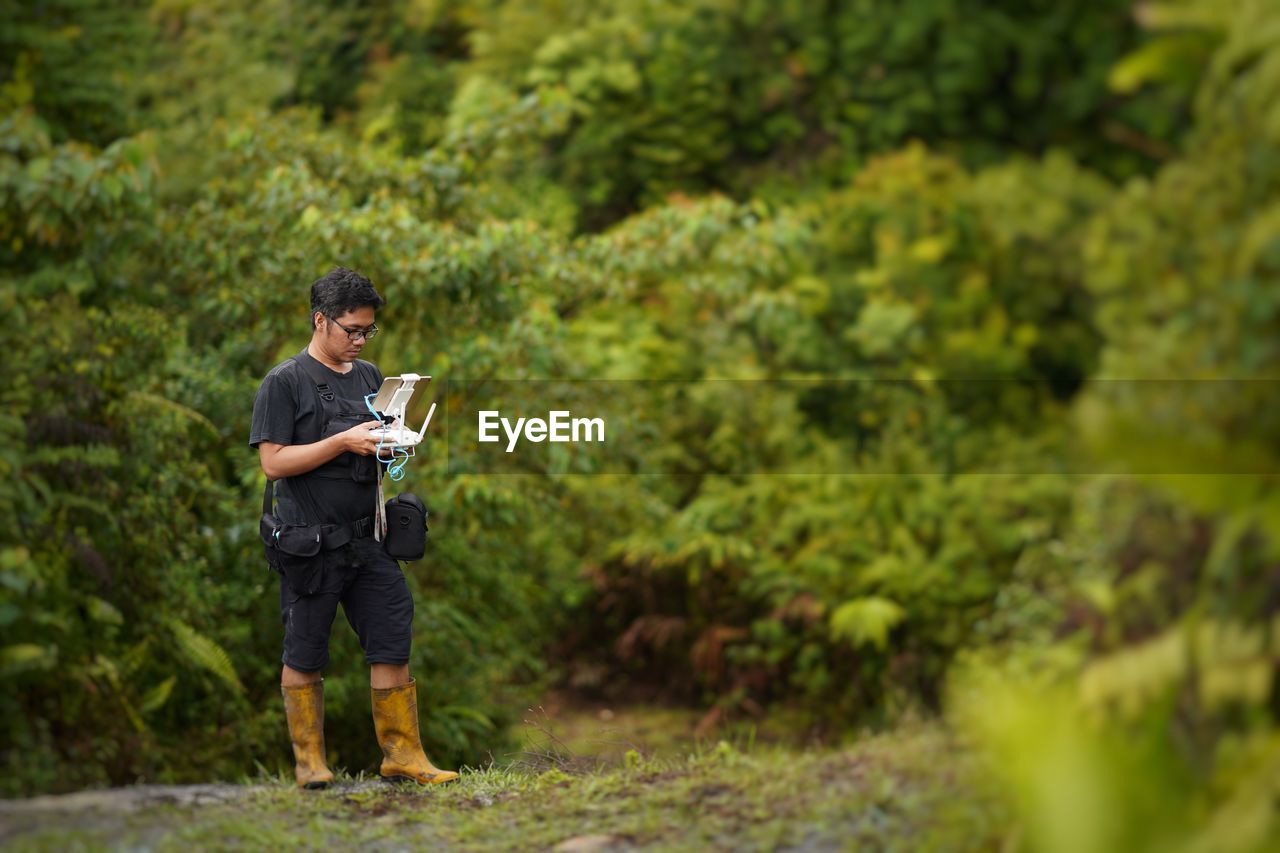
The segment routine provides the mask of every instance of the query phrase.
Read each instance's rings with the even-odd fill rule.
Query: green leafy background
[[[262,473],[245,440],[254,391],[266,369],[307,342],[306,285],[336,263],[364,271],[388,299],[374,356],[386,372],[423,369],[449,380],[630,379],[656,431],[619,474],[567,475],[563,459],[519,477],[464,474],[466,457],[413,465],[408,482],[434,512],[429,555],[408,570],[417,603],[413,660],[428,741],[438,760],[476,765],[505,750],[508,727],[546,687],[692,704],[732,719],[785,710],[837,734],[921,714],[940,717],[982,750],[1021,827],[1011,843],[1037,849],[1265,849],[1280,798],[1280,499],[1276,490],[1280,329],[1280,11],[1272,0],[617,2],[479,0],[3,2],[0,59],[0,298],[6,366],[0,401],[0,791],[10,795],[146,780],[197,781],[283,767],[288,755],[277,685],[280,634],[275,587],[255,534]],[[360,650],[339,622],[327,681],[330,760],[356,770],[376,756]],[[1168,393],[1128,380],[1175,380]]]

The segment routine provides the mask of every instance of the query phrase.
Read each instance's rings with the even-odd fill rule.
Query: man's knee
[[[286,670],[292,670],[300,675],[309,677],[314,680],[318,679],[329,663],[328,644],[302,642],[295,638],[286,637],[285,647],[281,661],[283,665],[282,673]]]
[[[303,671],[295,668],[286,663],[282,666],[281,685],[287,687],[295,687],[318,682],[322,676],[321,668],[314,671]]]

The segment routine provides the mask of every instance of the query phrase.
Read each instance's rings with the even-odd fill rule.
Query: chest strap
[[[292,358],[307,374],[311,378],[324,409],[326,419],[331,418],[333,414],[324,404],[336,402],[336,394],[329,384],[329,377],[324,370],[305,349]],[[358,366],[353,363],[352,370],[359,370]]]

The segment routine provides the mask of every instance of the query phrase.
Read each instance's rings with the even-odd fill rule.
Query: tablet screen
[[[401,379],[398,377],[385,377],[383,382],[373,402],[373,409],[381,413],[386,413],[394,394],[403,384]]]
[[[415,417],[425,417],[425,410],[420,415],[418,410],[423,408],[423,404],[426,399],[426,389],[431,380],[431,376],[421,376],[416,379],[411,390],[407,389],[405,381],[399,376],[385,378],[373,403],[373,408],[384,415],[392,418],[398,413],[405,423],[413,423]]]

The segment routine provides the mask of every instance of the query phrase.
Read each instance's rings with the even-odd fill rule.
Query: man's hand
[[[375,453],[381,441],[380,437],[371,435],[371,430],[382,425],[379,421],[373,420],[355,426],[336,436],[340,441],[344,450],[364,456]]]

